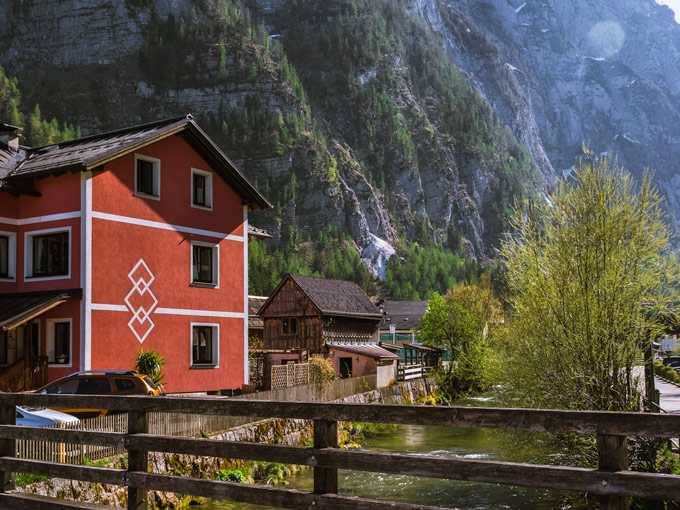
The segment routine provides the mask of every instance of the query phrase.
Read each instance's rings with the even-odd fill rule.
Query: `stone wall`
[[[210,438],[216,440],[297,445],[304,444],[313,438],[312,425],[310,420],[267,419],[234,428]],[[53,478],[46,481],[17,488],[17,492],[26,492],[70,500],[76,500],[125,508],[127,504],[127,492],[125,488],[111,485]],[[220,458],[152,452],[149,456],[149,464],[152,472],[202,478],[213,478],[218,470],[233,467],[232,461]],[[437,389],[432,379],[418,379],[371,391],[349,396],[337,401],[347,403],[410,404],[429,395]],[[153,508],[176,508],[185,501],[186,497],[180,494],[153,492]],[[113,464],[108,467],[125,467]]]

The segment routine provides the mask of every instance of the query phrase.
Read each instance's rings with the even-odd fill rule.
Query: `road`
[[[680,386],[666,381],[655,376],[655,387],[660,393],[660,408],[669,413],[680,413]]]

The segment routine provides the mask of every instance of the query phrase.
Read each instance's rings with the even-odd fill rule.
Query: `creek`
[[[572,494],[543,490],[496,484],[485,484],[354,471],[339,471],[339,493],[353,496],[458,508],[464,510],[549,510],[560,509],[583,510],[590,508],[598,501],[591,498],[589,504]],[[366,450],[409,453],[449,457],[511,461],[544,462],[546,457],[558,454],[545,451],[537,451],[537,448],[545,450],[545,445],[537,447],[534,442],[529,441],[530,447],[517,448],[513,436],[508,433],[485,429],[458,429],[450,427],[399,426],[394,433],[359,441]],[[287,479],[287,487],[313,491],[313,470],[306,469]],[[260,506],[229,502],[211,501],[200,506],[204,510],[252,510],[268,508]],[[456,405],[491,405],[492,397],[477,397]],[[517,435],[517,443],[525,443],[526,435]]]

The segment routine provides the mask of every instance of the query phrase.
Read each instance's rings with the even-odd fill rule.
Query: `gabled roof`
[[[338,280],[333,280],[297,275],[288,275],[291,279],[314,304],[320,311],[324,315],[349,316],[382,319],[380,311],[370,300],[357,284],[353,282]]]
[[[426,312],[428,301],[389,301],[385,300],[379,307],[384,310],[384,319],[381,325],[381,329],[389,329],[389,325],[395,325],[397,329],[418,329],[420,320]]]
[[[322,315],[352,317],[378,320],[382,318],[380,311],[356,283],[347,281],[326,279],[306,276],[287,274],[260,310],[260,314],[274,298],[287,280],[291,280],[310,300]]]
[[[143,147],[173,135],[181,136],[215,170],[252,210],[272,208],[265,197],[258,192],[247,178],[198,126],[191,115],[186,115],[86,137],[39,147],[26,149],[26,159],[17,165],[5,176],[5,181],[69,172],[96,170],[109,161],[138,150]]]

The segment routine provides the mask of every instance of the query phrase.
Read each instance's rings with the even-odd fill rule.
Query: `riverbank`
[[[240,426],[210,437],[213,440],[218,440],[297,445],[308,444],[312,438],[312,423],[308,420],[267,419]],[[88,482],[57,479],[51,479],[17,488],[17,492],[25,492],[69,500],[74,500],[120,507],[127,507],[127,494],[125,489],[115,486]],[[152,472],[215,479],[218,472],[222,470],[227,471],[247,465],[245,461],[209,457],[151,452],[149,456],[149,465]],[[411,404],[420,400],[424,400],[436,390],[436,383],[430,379],[418,379],[346,397],[336,401],[350,403]],[[170,509],[179,508],[193,499],[184,495],[171,493],[150,492],[149,508]],[[121,457],[115,461],[123,467],[127,459]]]

